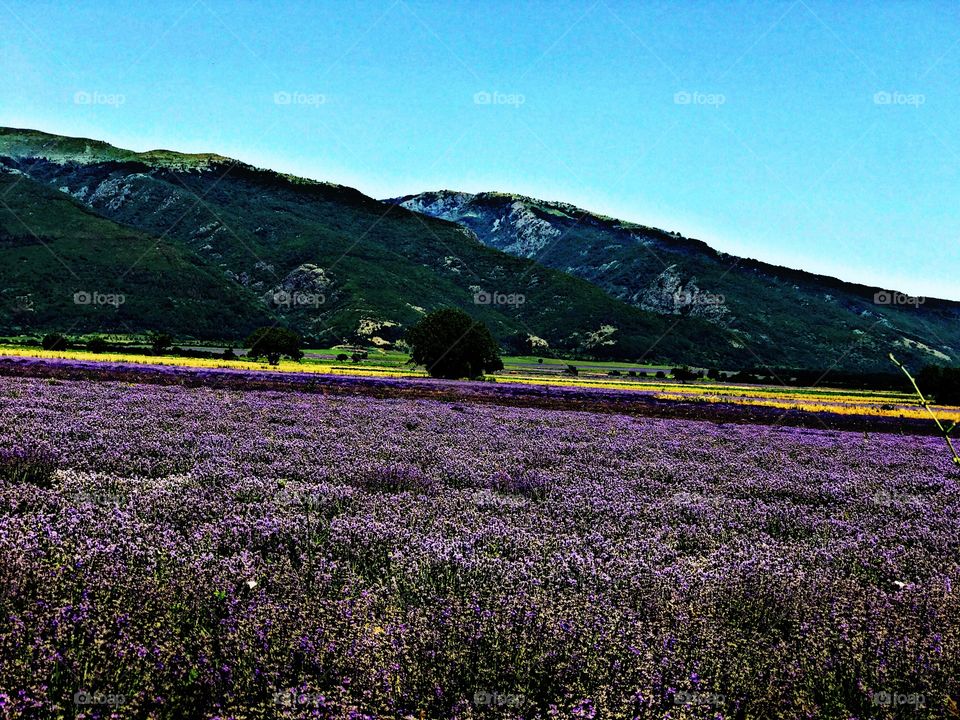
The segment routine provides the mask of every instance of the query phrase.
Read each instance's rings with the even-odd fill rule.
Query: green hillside
[[[252,302],[249,294],[204,265],[198,257],[176,245],[117,224],[95,214],[70,197],[21,175],[0,171],[0,323],[5,334],[29,334],[54,330],[62,332],[136,332],[158,330],[197,336],[237,336],[269,320],[269,314]]]
[[[485,246],[455,223],[430,218],[379,202],[350,188],[294,178],[211,155],[180,155],[172,152],[134,154],[93,142],[7,129],[0,133],[0,162],[70,196],[106,218],[169,242],[251,300],[250,312],[276,314],[281,322],[325,344],[345,338],[393,340],[426,311],[443,306],[457,306],[486,323],[503,343],[533,337],[545,340],[552,349],[592,356],[734,364],[748,363],[748,356],[729,342],[720,329],[696,318],[669,319],[628,305],[585,281]],[[509,304],[477,304],[476,296],[483,293],[524,302]],[[197,330],[211,325],[197,317]]]

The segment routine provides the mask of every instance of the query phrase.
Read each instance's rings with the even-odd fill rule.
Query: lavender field
[[[337,396],[300,392],[6,377],[0,379],[0,709],[3,718],[848,718],[951,717],[960,694],[960,479],[939,438],[635,416],[426,399]]]

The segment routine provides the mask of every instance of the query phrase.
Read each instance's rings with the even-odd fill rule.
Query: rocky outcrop
[[[717,323],[722,323],[728,319],[729,312],[723,295],[702,290],[698,285],[695,278],[689,278],[685,283],[676,265],[671,265],[660,274],[651,284],[631,297],[629,301],[643,309],[665,315],[683,315],[700,318]]]

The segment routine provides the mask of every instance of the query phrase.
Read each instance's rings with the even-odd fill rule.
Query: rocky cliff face
[[[465,193],[438,191],[387,200],[409,209],[462,224],[483,243],[516,256],[535,261],[585,279],[626,304],[666,317],[701,319],[722,329],[729,343],[759,357],[777,357],[777,364],[827,367],[838,358],[848,365],[881,367],[889,350],[909,347],[928,362],[960,363],[960,303],[912,298],[900,294],[718,253],[702,242],[671,232],[594,214],[567,204],[502,193]]]
[[[541,201],[522,196],[493,193],[472,194],[452,191],[438,191],[389,200],[407,209],[462,224],[487,245],[516,256],[544,262],[597,283],[612,295],[637,307],[663,315],[692,316],[720,324],[729,323],[732,315],[721,294],[701,287],[696,278],[680,263],[664,264],[662,272],[649,278],[646,273],[622,283],[620,277],[625,269],[622,252],[624,248],[648,248],[648,253],[654,254],[652,237],[642,229],[590,214],[569,204]],[[609,241],[600,246],[567,247],[566,237],[576,232],[580,224],[587,228],[598,228],[609,235]],[[568,258],[568,263],[551,262],[551,256]]]

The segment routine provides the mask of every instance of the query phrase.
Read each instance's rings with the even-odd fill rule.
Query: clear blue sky
[[[137,150],[157,148],[218,152],[263,166],[353,186],[377,198],[441,188],[508,191],[571,202],[584,208],[697,236],[721,250],[914,293],[960,299],[960,13],[956,2],[824,2],[679,2],[420,2],[224,2],[209,0],[55,2],[0,0],[0,124],[94,137]]]

